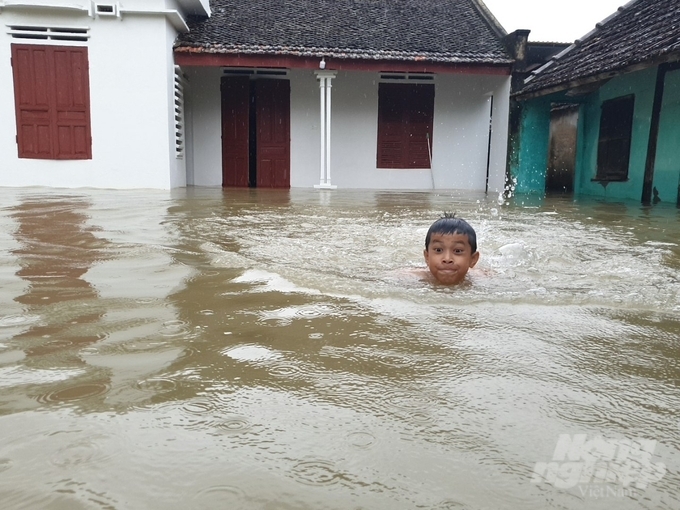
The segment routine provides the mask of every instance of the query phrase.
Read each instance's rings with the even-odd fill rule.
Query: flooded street
[[[359,191],[179,189],[172,192],[6,188],[0,190],[0,501],[3,509],[372,509],[678,509],[680,500],[680,212],[673,207],[516,196],[505,202],[482,194]],[[477,230],[481,263],[460,288],[439,287],[414,279],[406,270],[424,266],[422,251],[427,227],[445,211],[455,211]]]

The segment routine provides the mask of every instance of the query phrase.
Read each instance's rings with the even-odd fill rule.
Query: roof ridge
[[[475,6],[482,16],[485,21],[490,27],[495,34],[501,39],[507,36],[508,34],[506,30],[498,20],[492,13],[486,5],[483,0],[471,0],[472,4]]]

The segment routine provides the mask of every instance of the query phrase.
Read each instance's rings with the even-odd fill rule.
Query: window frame
[[[376,164],[378,169],[430,169],[431,165],[434,118],[434,105],[435,87],[434,83],[410,83],[378,82],[378,130]]]
[[[598,135],[596,177],[592,180],[604,182],[623,182],[628,180],[632,139],[632,132],[635,108],[635,94],[631,94],[610,99],[602,102]]]
[[[88,47],[82,45],[28,44],[12,43],[11,49],[16,125],[16,140],[19,159],[66,160],[92,160],[92,150]]]

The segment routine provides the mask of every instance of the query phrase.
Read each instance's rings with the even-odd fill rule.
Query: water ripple
[[[251,429],[252,425],[247,419],[239,416],[232,416],[221,418],[216,420],[214,426],[222,432],[234,434],[238,434]]]
[[[137,386],[140,390],[153,392],[155,393],[166,392],[171,391],[175,389],[177,385],[176,381],[169,378],[157,377],[146,379],[137,382]]]
[[[434,401],[426,395],[417,393],[411,393],[395,391],[388,391],[383,396],[383,400],[389,406],[399,410],[414,412],[421,411],[434,405]]]
[[[185,402],[180,406],[181,410],[192,415],[204,415],[209,414],[214,412],[215,408],[215,404],[210,401],[200,400],[202,401],[191,401]]]
[[[299,462],[292,468],[291,472],[294,479],[302,484],[314,486],[327,486],[335,484],[343,477],[332,462],[323,460],[307,460]]]
[[[174,337],[188,334],[190,330],[188,323],[186,321],[178,320],[170,320],[163,323],[161,327],[160,334],[166,337]]]
[[[376,442],[376,437],[372,433],[365,431],[356,431],[348,434],[347,439],[348,443],[352,446],[363,449],[367,449],[373,446]]]
[[[247,497],[243,490],[237,487],[228,485],[216,485],[199,490],[192,498],[198,501],[201,508],[221,508],[231,510],[240,510],[248,508]]]
[[[69,444],[61,448],[52,456],[51,461],[54,465],[62,468],[93,464],[104,462],[113,456],[102,451],[100,444],[104,438],[98,437],[97,438],[80,440]]]
[[[7,327],[13,327],[34,324],[40,320],[40,316],[26,315],[22,315],[16,314],[14,315],[9,315],[0,317],[0,328]]]
[[[38,396],[37,400],[42,403],[62,403],[83,400],[88,398],[102,395],[108,392],[110,389],[109,385],[102,383],[86,383],[65,388],[54,391]]]
[[[298,366],[292,363],[276,363],[269,369],[269,373],[275,377],[286,378],[293,378],[302,375],[302,369]]]

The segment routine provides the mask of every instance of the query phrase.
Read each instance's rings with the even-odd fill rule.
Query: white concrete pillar
[[[331,80],[338,74],[334,71],[314,71],[319,81],[320,93],[320,184],[313,186],[318,189],[334,189],[338,187],[331,184],[331,88],[332,90]]]
[[[326,78],[321,76],[317,76],[319,81],[320,93],[320,182],[319,186],[326,185],[325,159],[326,149],[326,135],[325,131],[326,121],[326,109],[325,105],[326,91]]]

